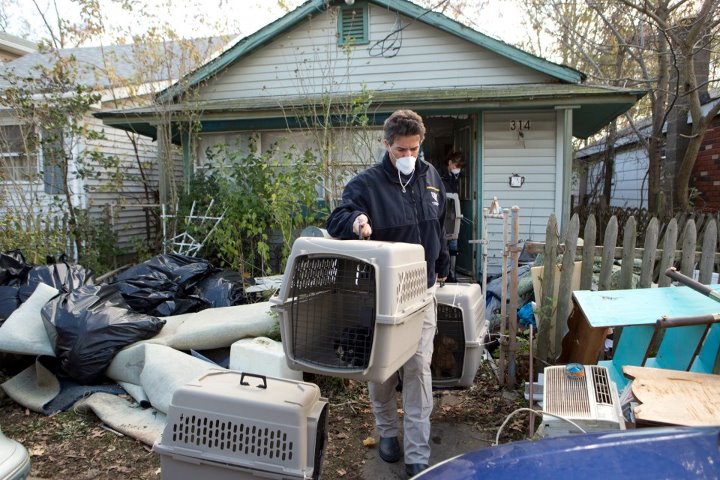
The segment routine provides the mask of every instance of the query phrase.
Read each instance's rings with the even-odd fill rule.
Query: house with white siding
[[[650,121],[640,122],[635,129],[627,128],[618,132],[613,146],[613,167],[610,198],[605,200],[609,207],[630,208],[648,208],[648,173],[649,161],[646,147],[638,139],[638,132],[647,141],[649,137],[651,128]],[[603,194],[605,160],[608,150],[608,138],[603,138],[596,142],[578,150],[575,155],[574,166],[576,177],[576,182],[572,193],[574,197],[574,205],[599,203]]]
[[[647,146],[651,134],[650,119],[640,119],[634,128],[627,128],[618,132],[612,145],[607,137],[578,150],[575,155],[575,167],[577,182],[573,194],[577,199],[576,204],[595,204],[600,202],[603,190],[605,164],[609,151],[612,151],[612,173],[610,198],[607,204],[611,207],[648,209],[648,178],[649,162]],[[720,210],[720,141],[720,115],[716,115],[705,133],[690,179],[690,186],[693,192],[692,203],[694,208],[701,211],[715,212]],[[720,92],[714,90],[701,107],[701,114],[705,115],[720,102]],[[668,122],[662,128],[661,156],[665,161],[667,140]],[[693,124],[689,114],[686,121],[688,125]]]
[[[146,136],[108,127],[91,114],[111,109],[151,104],[153,94],[167,87],[192,68],[187,65],[191,55],[200,51],[203,59],[207,58],[207,51],[221,47],[219,39],[193,41],[192,47],[176,42],[148,45],[120,45],[61,49],[57,51],[31,52],[0,66],[0,95],[4,95],[17,86],[29,94],[37,109],[53,105],[48,93],[34,87],[43,83],[39,78],[55,65],[74,70],[68,76],[73,79],[66,94],[57,91],[53,94],[73,95],[74,86],[82,86],[99,95],[97,100],[79,122],[90,133],[80,135],[64,127],[53,132],[67,156],[67,182],[59,182],[58,164],[52,165],[47,143],[41,140],[49,134],[46,127],[18,109],[13,103],[3,101],[0,113],[0,211],[14,210],[17,218],[29,213],[45,222],[63,213],[53,206],[70,202],[73,207],[86,211],[91,218],[110,223],[118,238],[120,250],[128,251],[139,242],[147,242],[156,237],[158,202],[159,169],[157,144]],[[172,175],[179,178],[182,173],[182,157],[177,151],[174,156],[176,168]],[[73,258],[77,252],[68,251]]]
[[[3,31],[0,31],[0,62],[6,62],[11,61],[29,53],[36,51],[37,47],[35,43],[7,33]]]
[[[467,160],[460,193],[464,220],[460,235],[458,270],[479,279],[481,265],[482,211],[496,197],[503,208],[520,207],[521,239],[543,240],[548,216],[553,212],[562,224],[568,219],[571,187],[572,137],[587,138],[630,107],[646,92],[585,84],[583,73],[532,55],[407,0],[308,0],[297,9],[229,47],[226,51],[161,93],[155,100],[177,114],[169,130],[156,128],[162,120],[151,107],[97,113],[105,124],[158,138],[167,134],[167,139],[183,147],[185,176],[204,166],[207,149],[215,144],[240,142],[238,148],[263,150],[275,142],[328,152],[333,163],[359,169],[377,161],[382,153],[382,122],[397,108],[411,108],[423,116],[427,129],[422,154],[438,166],[449,150],[462,150]],[[489,273],[497,272],[501,264],[502,222],[488,222]],[[348,127],[358,98],[366,102],[367,125],[363,128]],[[180,112],[193,112],[197,125],[192,129],[180,119]],[[325,199],[332,204],[338,189],[324,185]],[[324,136],[317,136],[317,125],[322,125]]]

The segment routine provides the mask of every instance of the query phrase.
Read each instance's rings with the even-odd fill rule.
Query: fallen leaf
[[[45,448],[42,446],[35,446],[28,449],[31,456],[42,456],[45,452]]]
[[[345,476],[347,473],[348,472],[344,469],[340,469],[336,470],[336,472],[340,477]]]
[[[376,445],[377,443],[376,439],[373,437],[367,437],[367,438],[363,440],[363,445],[366,447],[372,447]]]

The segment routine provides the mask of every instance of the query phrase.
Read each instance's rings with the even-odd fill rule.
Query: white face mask
[[[454,175],[459,175],[461,171],[461,169],[459,168],[455,168],[450,170],[450,172]]]
[[[415,167],[416,158],[411,156],[405,156],[407,157],[398,158],[396,161],[396,168],[402,173],[406,175],[410,174],[414,171]]]

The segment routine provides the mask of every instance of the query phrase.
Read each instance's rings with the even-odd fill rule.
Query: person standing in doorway
[[[459,201],[460,185],[460,177],[464,164],[464,160],[462,152],[458,151],[452,151],[446,156],[445,163],[445,167],[442,172],[441,176],[447,193],[457,194]],[[447,241],[450,258],[450,268],[447,282],[457,282],[456,271],[456,262],[458,254],[458,241],[456,237]]]
[[[397,110],[384,123],[384,144],[386,151],[380,163],[360,173],[348,183],[343,192],[341,204],[332,211],[327,221],[329,235],[342,239],[371,238],[375,240],[421,244],[424,248],[427,267],[427,287],[434,293],[437,281],[444,281],[448,273],[449,261],[444,227],[445,203],[445,190],[439,174],[433,166],[421,158],[420,147],[425,135],[425,128],[421,116],[410,110]],[[437,322],[437,302],[425,314],[420,342],[415,353],[402,367],[400,375],[393,375],[383,383],[369,382],[368,388],[379,436],[379,455],[384,461],[392,463],[399,461],[402,454],[398,437],[401,429],[397,408],[397,388],[402,375],[403,435],[405,470],[410,477],[428,468],[430,455],[430,417],[433,403],[430,365]]]

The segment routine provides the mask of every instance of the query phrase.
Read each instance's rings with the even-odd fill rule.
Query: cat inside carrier
[[[280,313],[281,334],[288,365],[293,369],[333,376],[379,382],[386,380],[414,354],[421,334],[423,313],[432,306],[432,296],[428,293],[424,249],[419,245],[387,242],[301,237],[295,241],[283,278],[281,288],[271,302]]]

